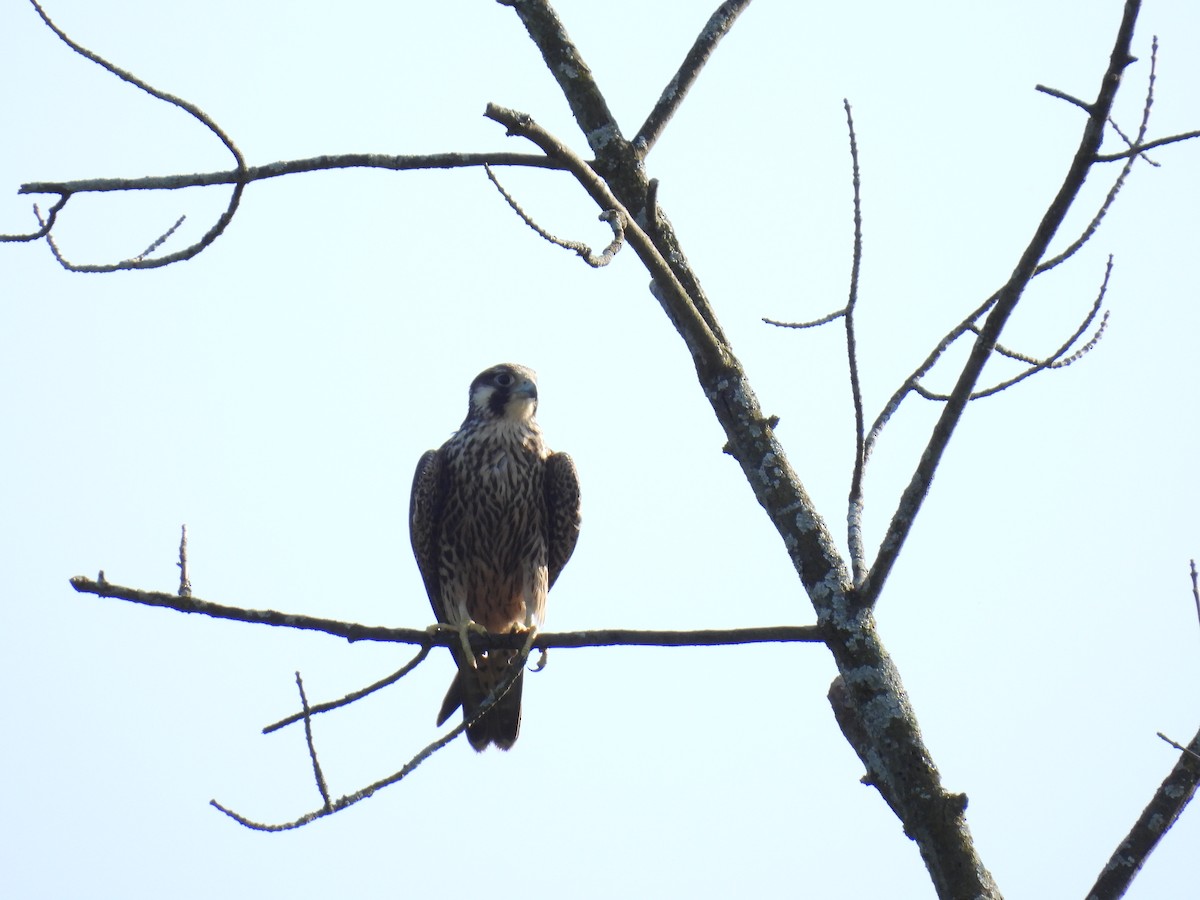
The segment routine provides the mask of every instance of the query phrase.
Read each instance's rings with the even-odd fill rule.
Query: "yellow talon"
[[[527,660],[531,652],[534,643],[538,634],[538,627],[532,626],[525,631],[525,639],[520,652],[522,660]],[[539,671],[545,664],[547,650],[542,649],[539,661],[536,665],[534,671]]]
[[[469,636],[471,632],[484,635],[488,634],[487,629],[472,620],[468,620],[457,625],[446,623],[438,623],[430,626],[425,630],[432,635],[441,632],[451,632],[458,635],[461,648],[465,659],[470,668],[478,669],[477,660],[470,645]]]

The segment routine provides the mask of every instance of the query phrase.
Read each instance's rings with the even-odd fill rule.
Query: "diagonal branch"
[[[1140,869],[1166,832],[1171,828],[1195,795],[1200,775],[1200,731],[1186,748],[1175,746],[1183,751],[1175,765],[1156,791],[1152,799],[1120,845],[1116,849],[1087,896],[1089,900],[1114,900],[1124,895]]]
[[[1009,388],[1042,371],[1064,368],[1073,364],[1095,348],[1106,331],[1109,316],[1106,311],[1093,335],[1081,346],[1068,356],[1068,352],[1091,326],[1100,312],[1107,290],[1113,267],[1113,258],[1109,256],[1103,280],[1097,296],[1087,314],[1071,335],[1055,350],[1046,357],[1037,358],[1017,352],[997,343],[993,349],[996,354],[1015,361],[1026,363],[1028,367],[1016,375],[984,389],[973,391],[968,399],[972,401],[989,397]],[[925,399],[942,402],[948,401],[950,396],[928,390],[918,383],[914,383],[913,390]],[[978,334],[981,329],[972,324],[966,329]]]
[[[257,822],[242,815],[214,800],[210,800],[210,805],[249,829],[267,832],[278,832],[292,830],[343,810],[373,796],[377,791],[397,783],[405,778],[434,753],[446,746],[489,711],[509,690],[524,670],[527,654],[526,650],[513,661],[505,675],[482,701],[474,716],[466,718],[457,726],[421,750],[398,771],[353,793],[331,800],[324,786],[311,737],[311,731],[306,732],[309,753],[318,779],[318,786],[324,802],[320,808],[288,822],[272,824]],[[302,701],[307,708],[307,702],[302,696]]]
[[[261,731],[265,736],[303,719],[307,721],[311,716],[331,711],[351,704],[377,691],[394,684],[412,671],[426,659],[431,649],[431,645],[425,644],[410,661],[397,671],[365,687],[346,695],[339,699],[307,707],[300,713],[294,714],[264,727]]]
[[[1107,154],[1098,154],[1094,160],[1099,163],[1117,161],[1139,156],[1152,149],[1163,146],[1200,137],[1200,130],[1196,130],[1149,141],[1144,143],[1136,143],[1129,149],[1123,152]]]
[[[590,69],[548,0],[497,0],[502,5],[511,7],[520,19],[567,100],[573,114],[593,153],[601,164],[612,157],[615,148],[620,148],[620,156],[631,156],[629,147]]]
[[[721,39],[729,32],[737,18],[749,4],[751,0],[725,0],[710,18],[685,57],[679,69],[667,84],[651,112],[633,140],[633,146],[640,156],[645,157],[657,141],[666,125],[676,112]]]
[[[1082,187],[1102,141],[1105,125],[1113,107],[1124,70],[1133,60],[1130,47],[1141,0],[1126,0],[1123,17],[1097,97],[1086,123],[1077,150],[1062,184],[1017,264],[1007,284],[1001,289],[948,401],[892,518],[875,561],[863,584],[858,600],[866,609],[874,605],[922,506],[938,466],[977,382],[999,336]]]
[[[713,332],[668,262],[658,250],[650,236],[640,227],[607,184],[590,165],[533,120],[529,115],[489,103],[485,115],[506,127],[509,134],[525,137],[539,147],[547,156],[560,160],[602,210],[614,210],[624,218],[627,238],[631,247],[651,274],[660,291],[659,300],[675,327],[688,343],[695,359],[723,361],[729,356],[724,341]]]

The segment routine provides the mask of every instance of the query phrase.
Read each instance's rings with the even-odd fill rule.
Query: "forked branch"
[[[245,827],[256,831],[275,832],[293,830],[352,806],[370,797],[375,793],[404,779],[429,757],[450,743],[489,711],[509,690],[523,671],[528,654],[522,652],[513,660],[504,676],[480,704],[474,715],[466,718],[457,726],[422,749],[399,770],[357,791],[334,800],[330,798],[321,770],[312,736],[311,715],[298,672],[296,677],[301,696],[302,708],[301,716],[305,723],[306,742],[322,804],[319,808],[290,821],[279,823],[265,823],[256,821],[236,812],[215,800],[209,800],[211,805]]]
[[[927,444],[908,487],[904,491],[883,539],[879,552],[862,586],[859,601],[865,609],[874,605],[908,535],[927,494],[935,472],[986,363],[1003,329],[1016,307],[1055,235],[1078,196],[1102,142],[1106,123],[1112,111],[1124,70],[1133,60],[1130,49],[1140,4],[1139,0],[1126,0],[1123,18],[1095,102],[1085,123],[1078,147],[1062,184],[1017,263],[1009,280],[1000,291]]]
[[[235,161],[237,177],[226,208],[214,224],[201,238],[185,249],[162,257],[150,259],[143,255],[114,264],[96,265],[76,265],[65,259],[57,248],[53,248],[56,257],[67,270],[83,272],[110,272],[124,269],[155,268],[194,257],[218,238],[235,215],[245,185],[242,176],[245,171],[245,161],[240,151],[229,136],[201,109],[188,101],[155,88],[131,73],[115,65],[74,41],[51,20],[36,0],[29,0],[37,13],[56,36],[75,52],[126,82],[161,100],[186,112],[212,132],[231,154]],[[60,197],[54,208],[55,213],[61,210],[71,195],[70,191],[59,191]],[[41,231],[47,238],[54,221],[52,217],[41,223]]]

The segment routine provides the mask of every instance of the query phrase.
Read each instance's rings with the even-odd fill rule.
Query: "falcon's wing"
[[[552,587],[574,550],[579,534],[581,518],[580,505],[580,492],[576,469],[569,455],[565,453],[553,453],[545,461],[544,485],[547,515],[548,587]]]
[[[445,496],[445,459],[441,451],[429,450],[423,454],[417,465],[411,490],[409,515],[410,537],[415,558],[423,579],[435,615],[440,622],[445,622],[446,618],[439,605],[440,591],[438,580],[438,566],[436,548],[439,540]]]

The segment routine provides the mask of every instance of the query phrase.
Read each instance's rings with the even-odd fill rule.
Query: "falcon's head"
[[[514,364],[500,364],[483,371],[471,382],[469,419],[490,420],[506,419],[512,422],[526,422],[533,419],[537,406],[536,372],[526,367]]]

